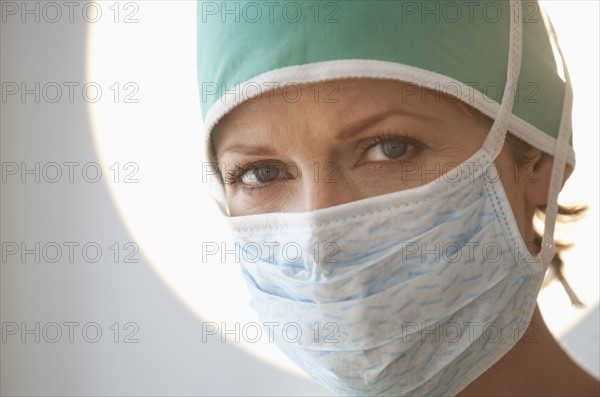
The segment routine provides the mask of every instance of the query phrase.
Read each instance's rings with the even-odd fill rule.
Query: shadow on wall
[[[597,304],[593,310],[560,339],[571,355],[577,357],[577,361],[590,372],[596,376],[600,373],[600,335],[598,331],[600,322],[600,304]]]
[[[81,87],[85,85],[86,21],[77,18],[72,23],[65,18],[53,24],[29,14],[24,21],[19,13],[2,21],[0,38],[2,82],[27,91],[8,96],[1,103],[2,163],[16,166],[16,173],[6,176],[1,185],[2,219],[1,227],[2,241],[20,250],[3,258],[0,269],[2,334],[0,382],[2,395],[284,395],[291,392],[309,395],[322,395],[326,392],[314,383],[277,370],[256,360],[230,344],[223,344],[216,338],[203,343],[201,338],[202,322],[184,307],[157,276],[141,254],[135,254],[137,262],[125,263],[122,255],[116,260],[115,242],[121,248],[132,241],[116,212],[103,179],[112,177],[109,169],[102,169],[103,178],[82,178],[82,167],[91,163],[90,174],[99,164],[92,141],[86,101],[81,97]],[[75,164],[73,181],[69,181],[69,167],[64,163]],[[77,84],[71,102],[67,87]],[[86,244],[101,251],[82,251]],[[32,10],[42,3],[26,2]],[[62,86],[61,96],[50,89]],[[57,165],[63,176],[56,180]],[[21,8],[25,3],[9,2]],[[102,86],[104,92],[109,93],[110,87]]]

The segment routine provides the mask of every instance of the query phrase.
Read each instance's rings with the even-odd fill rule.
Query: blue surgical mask
[[[545,268],[531,256],[521,237],[496,169],[488,154],[482,150],[436,181],[420,187],[303,213],[277,213],[228,218],[236,241],[242,249],[241,268],[251,292],[253,306],[263,322],[293,329],[293,336],[279,335],[275,340],[279,347],[311,376],[341,394],[382,395],[454,395],[493,364],[517,342],[532,315]]]

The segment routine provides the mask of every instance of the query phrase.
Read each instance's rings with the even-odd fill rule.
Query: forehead
[[[226,135],[226,131],[238,129],[248,130],[258,125],[276,129],[288,124],[309,123],[313,120],[329,124],[323,127],[338,126],[348,124],[365,115],[394,109],[427,117],[442,119],[446,117],[469,116],[457,105],[458,99],[444,93],[397,80],[366,78],[353,78],[301,84],[292,84],[264,92],[257,97],[243,102],[222,118],[213,131],[212,141],[216,142]]]

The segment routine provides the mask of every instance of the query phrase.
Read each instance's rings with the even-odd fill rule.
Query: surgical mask
[[[453,395],[472,381],[513,346],[531,317],[545,270],[531,255],[522,240],[494,165],[483,149],[439,180],[420,187],[305,213],[280,213],[229,218],[241,251],[241,267],[251,292],[253,306],[262,322],[286,329],[286,333],[275,333],[278,346],[310,375],[340,394],[379,395]]]
[[[521,27],[519,23],[511,23],[510,56],[504,97],[494,123],[482,148],[460,165],[437,180],[419,187],[309,212],[264,214],[227,218],[236,242],[242,250],[241,267],[252,296],[252,304],[264,324],[280,326],[294,333],[275,333],[275,341],[284,352],[311,376],[340,394],[365,395],[454,395],[483,373],[511,349],[521,336],[531,318],[546,269],[553,252],[553,219],[546,219],[542,252],[535,258],[530,254],[521,236],[503,187],[493,162],[502,148],[515,95],[509,88],[519,79]],[[564,128],[559,136],[552,179],[549,194],[549,208],[555,205],[566,157],[559,152],[568,144],[570,129]]]

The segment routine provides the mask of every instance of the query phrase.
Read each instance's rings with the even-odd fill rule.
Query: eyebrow
[[[335,137],[340,140],[349,138],[357,134],[368,127],[392,116],[397,115],[406,116],[423,119],[424,120],[434,120],[431,116],[418,113],[406,110],[396,109],[391,109],[374,114],[346,128]]]
[[[276,153],[271,147],[265,146],[258,146],[250,145],[243,143],[235,143],[228,146],[221,150],[221,154],[228,152],[236,153],[248,156],[271,155],[275,155]]]
[[[426,120],[432,120],[433,117],[405,110],[396,109],[392,109],[374,114],[346,128],[335,136],[339,140],[347,139],[357,134],[371,125],[395,115],[409,116]],[[221,153],[231,152],[249,156],[266,156],[275,155],[276,151],[270,146],[259,146],[238,142],[237,142],[227,146],[221,150]]]

